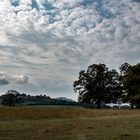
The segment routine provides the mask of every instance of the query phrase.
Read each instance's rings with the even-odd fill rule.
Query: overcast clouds
[[[81,69],[86,69],[88,65],[95,63],[104,63],[111,68],[118,68],[122,63],[126,62],[133,64],[139,62],[140,58],[140,0],[1,0],[0,3],[0,74],[0,87],[4,93],[8,88],[14,88],[18,90],[33,93],[37,92],[40,93],[47,93],[51,96],[64,96],[72,98],[76,98],[73,92],[73,83]]]

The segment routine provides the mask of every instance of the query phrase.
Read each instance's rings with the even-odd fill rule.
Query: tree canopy
[[[98,108],[100,108],[100,105],[101,101],[108,102],[106,101],[116,100],[119,98],[122,93],[120,81],[119,83],[119,73],[115,70],[109,70],[106,66],[105,64],[92,64],[94,65],[90,65],[87,69],[87,71],[83,70],[79,72],[79,76],[78,80],[75,81],[73,85],[74,87],[74,91],[79,93],[79,95],[78,100],[81,102],[86,102],[90,103],[93,102],[97,102]]]
[[[127,65],[127,69],[125,64],[125,68],[123,71],[122,80],[124,88],[126,93],[127,99],[129,99],[131,101],[132,105],[131,107],[133,108],[134,107],[134,103],[139,102],[140,102],[140,63],[137,64],[132,66],[131,65]],[[123,64],[121,68],[123,68],[124,66]]]
[[[15,106],[18,102],[20,100],[19,96],[19,92],[18,92],[14,90],[11,90],[7,91],[8,92],[4,95],[2,95],[2,104],[4,105],[11,106]]]

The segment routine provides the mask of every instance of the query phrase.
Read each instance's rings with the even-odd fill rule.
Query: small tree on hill
[[[2,104],[8,106],[14,106],[19,102],[20,98],[19,94],[20,96],[19,92],[18,92],[14,90],[11,90],[7,91],[8,92],[4,95],[2,95]]]

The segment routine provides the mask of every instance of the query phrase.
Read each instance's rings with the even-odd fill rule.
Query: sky
[[[7,90],[12,89],[29,94],[45,94],[54,97],[67,97],[76,100],[78,94],[74,93],[73,88],[73,82],[77,80],[79,71],[87,68],[89,65],[97,63],[103,63],[111,69],[118,69],[120,65],[126,62],[133,64],[140,62],[140,0],[0,0],[0,94],[4,94]]]

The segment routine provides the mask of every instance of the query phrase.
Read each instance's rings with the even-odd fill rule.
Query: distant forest
[[[19,106],[34,105],[77,105],[78,103],[72,100],[65,98],[57,98],[55,99],[45,95],[35,95],[37,96],[28,95],[24,93],[20,94],[18,91],[12,90],[8,90],[6,94],[0,96],[0,103],[3,105],[10,106],[14,106],[19,105],[17,106],[21,105]]]

